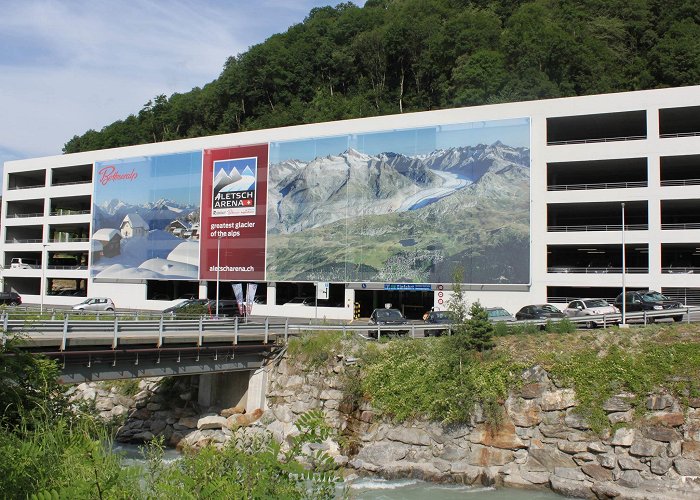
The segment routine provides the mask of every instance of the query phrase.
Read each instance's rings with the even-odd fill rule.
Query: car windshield
[[[583,301],[586,307],[588,308],[601,307],[606,307],[610,305],[605,300],[601,299],[593,299],[591,300],[587,300]]]
[[[376,310],[376,318],[383,321],[392,320],[403,320],[403,316],[398,310],[394,309],[385,309],[381,310]]]
[[[561,312],[555,307],[547,304],[545,305],[540,306],[540,310],[547,312]]]
[[[499,317],[510,316],[510,312],[509,314],[505,309],[492,309],[488,311],[488,316],[491,317]]]
[[[649,291],[651,292],[644,293],[642,296],[642,300],[645,302],[656,302],[661,301],[670,300],[669,298],[657,292]]]

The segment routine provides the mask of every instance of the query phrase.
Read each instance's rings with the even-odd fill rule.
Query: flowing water
[[[435,500],[560,500],[566,497],[547,491],[534,491],[474,486],[439,484],[412,479],[396,480],[386,480],[379,478],[366,477],[353,480],[343,485],[339,493],[341,497],[343,489],[352,500],[422,500],[426,499]],[[145,463],[141,448],[136,445],[128,445],[114,444],[113,451],[122,455],[125,465],[137,465]],[[172,448],[164,449],[164,462],[171,462],[178,459],[180,454]]]

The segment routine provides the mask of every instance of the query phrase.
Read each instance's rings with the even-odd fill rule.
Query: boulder
[[[643,464],[636,458],[624,455],[617,456],[617,461],[620,469],[625,470],[635,470],[639,471],[646,470],[647,466]]]
[[[241,414],[245,413],[245,407],[237,405],[237,406],[232,407],[224,409],[220,412],[220,416],[227,418],[235,414]]]
[[[577,442],[561,441],[557,443],[558,449],[565,453],[572,455],[579,453],[585,452],[588,448],[589,443],[583,442]]]
[[[586,498],[590,498],[593,496],[591,488],[592,484],[590,481],[579,481],[567,479],[552,475],[550,479],[552,489],[556,492],[569,497]]]
[[[614,425],[622,423],[630,423],[634,418],[634,414],[633,410],[629,410],[624,412],[614,412],[608,414],[608,419],[610,424]]]
[[[598,462],[601,466],[605,468],[612,469],[616,466],[617,462],[617,457],[612,453],[605,453],[607,454],[602,454],[597,457]]]
[[[668,427],[677,427],[682,426],[685,422],[685,415],[681,412],[656,412],[645,417],[646,422],[652,425]]]
[[[451,471],[453,475],[459,476],[463,483],[469,485],[474,484],[481,475],[482,471],[481,467],[474,466],[465,461],[460,461],[451,464]]]
[[[226,422],[226,427],[230,429],[236,426],[243,427],[248,426],[261,418],[264,412],[261,408],[257,408],[250,413],[242,414],[234,414],[229,417],[230,421],[226,419],[224,419]]]
[[[646,406],[648,410],[662,410],[673,407],[674,402],[673,396],[668,395],[653,395],[648,397],[646,402]]]
[[[207,416],[200,418],[197,422],[197,430],[220,429],[226,425],[226,418],[216,415]]]
[[[533,484],[544,484],[549,483],[550,479],[550,472],[533,472],[521,469],[520,474],[523,479]]]
[[[638,488],[642,482],[642,478],[638,470],[625,470],[622,474],[618,482],[623,486],[631,488]]]
[[[524,399],[534,399],[540,397],[545,392],[547,388],[547,384],[540,382],[535,382],[524,384],[521,388],[520,396]]]
[[[676,458],[673,463],[676,470],[680,475],[685,476],[700,476],[700,462],[695,460],[691,460],[684,458]]]
[[[484,467],[498,465],[503,465],[514,460],[514,455],[512,451],[505,449],[491,447],[474,444],[471,448],[467,455],[467,462],[473,465]]]
[[[562,410],[572,407],[576,405],[575,393],[573,389],[561,389],[553,391],[545,392],[540,399],[540,406],[543,411]]]
[[[570,468],[564,467],[555,467],[554,474],[556,476],[559,478],[569,479],[579,481],[583,481],[588,479],[586,475],[577,467]]]
[[[568,408],[565,419],[565,424],[570,427],[581,430],[590,430],[590,425],[586,418],[576,412],[575,408]]]
[[[683,458],[691,460],[696,460],[700,461],[700,442],[688,441],[682,443],[682,450],[681,454]]]
[[[495,428],[484,424],[478,424],[469,436],[469,440],[473,443],[480,444],[489,447],[514,450],[527,447],[515,432],[515,427],[511,420],[507,420],[499,426]]]
[[[643,438],[636,438],[630,448],[629,453],[634,456],[651,457],[660,455],[665,446],[659,442],[655,440]]]
[[[362,447],[357,455],[357,459],[366,462],[373,464],[381,465],[385,463],[394,462],[404,459],[409,450],[409,446],[405,444],[397,442],[378,442]]]
[[[592,463],[581,466],[581,471],[595,481],[612,481],[612,471],[597,464]]]
[[[421,446],[429,446],[432,442],[429,434],[424,430],[420,428],[413,428],[399,427],[397,428],[393,428],[387,433],[386,438],[392,441],[397,441],[405,444],[409,444]]]
[[[555,467],[575,467],[576,465],[572,458],[568,455],[554,448],[549,447],[547,448],[539,448],[535,449],[531,448],[528,459],[522,467],[522,470],[537,472],[554,472]]]
[[[539,407],[533,399],[527,400],[511,397],[506,400],[505,408],[514,425],[522,427],[531,427],[539,424],[542,420],[542,413]]]
[[[657,475],[661,475],[666,474],[673,464],[673,460],[669,458],[658,457],[654,457],[651,459],[650,466],[651,472]]]
[[[682,437],[678,432],[678,431],[672,428],[659,426],[652,427],[643,428],[642,433],[647,438],[657,441],[664,442],[680,441]]]
[[[632,399],[632,395],[616,395],[609,398],[603,405],[603,409],[607,412],[626,412],[632,408],[631,404],[629,400]]]
[[[631,446],[635,439],[635,433],[634,429],[622,428],[616,430],[610,442],[611,445],[618,446]]]

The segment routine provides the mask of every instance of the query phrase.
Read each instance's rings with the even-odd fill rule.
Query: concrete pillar
[[[201,281],[199,282],[198,293],[198,298],[202,299],[206,299],[207,297],[208,290],[206,281]]]
[[[267,375],[267,371],[263,369],[249,372],[250,376],[248,385],[248,389],[246,407],[246,412],[249,413],[258,408],[265,410],[266,406],[266,395]]]
[[[198,404],[203,408],[207,408],[213,406],[222,409],[238,406],[246,406],[248,397],[250,371],[240,371],[236,372],[229,372],[210,374],[203,374],[199,376]]]
[[[198,395],[198,403],[200,407],[205,408],[212,406],[214,402],[214,374],[203,374],[199,376]]]
[[[267,284],[267,305],[276,305],[276,283],[272,282]]]

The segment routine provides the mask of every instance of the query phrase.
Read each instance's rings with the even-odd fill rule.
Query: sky
[[[183,93],[212,81],[218,77],[227,58],[240,53],[303,20],[312,8],[338,4],[338,0],[0,0],[0,165],[9,160],[61,154],[63,145],[74,136],[92,129],[98,130],[115,121],[139,112],[149,100],[161,94]],[[364,0],[352,0],[357,5],[364,5]]]

